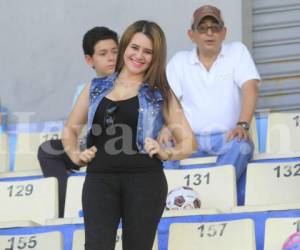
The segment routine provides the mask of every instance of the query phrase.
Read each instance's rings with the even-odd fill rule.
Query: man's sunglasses
[[[116,103],[110,103],[107,107],[105,111],[104,120],[104,125],[106,128],[114,124],[115,120],[115,112],[117,111],[118,107]]]
[[[198,33],[203,34],[207,33],[209,29],[210,29],[212,33],[218,33],[223,29],[223,25],[217,24],[208,25],[204,24],[200,24],[197,28]]]

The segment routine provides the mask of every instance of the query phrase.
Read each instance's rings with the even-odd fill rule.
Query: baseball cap
[[[209,5],[204,5],[194,11],[193,16],[193,26],[196,27],[198,26],[202,19],[208,16],[210,16],[214,18],[220,25],[224,25],[224,22],[222,17],[221,12],[217,7]]]

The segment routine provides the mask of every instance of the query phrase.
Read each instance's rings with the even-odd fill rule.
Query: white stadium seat
[[[268,116],[268,121],[266,141],[266,153],[255,154],[253,158],[254,160],[275,159],[292,158],[296,157],[300,157],[300,113],[270,113]]]
[[[81,200],[83,183],[84,183],[85,176],[71,176],[68,178],[66,196],[65,207],[64,218],[72,218],[79,217],[79,213],[82,209],[82,204]]]
[[[190,187],[198,193],[201,201],[201,208],[197,209],[201,215],[201,209],[202,208],[204,210],[211,209],[216,212],[221,211],[228,211],[237,204],[236,182],[235,171],[234,167],[230,165],[222,166],[207,168],[192,169],[174,170],[165,170],[166,177],[168,182],[168,186],[169,192],[175,188],[179,186],[186,186]],[[168,216],[168,211],[164,212],[164,216]]]
[[[1,174],[8,171],[9,153],[8,142],[8,138],[7,134],[3,133],[0,133],[0,174]]]
[[[258,153],[259,152],[259,148],[258,135],[256,123],[256,119],[254,116],[251,122],[249,132],[254,145],[254,153]]]
[[[84,230],[75,230],[73,234],[72,249],[73,250],[84,250],[84,246],[85,238]]]
[[[291,152],[287,153],[258,153],[254,154],[253,159],[254,160],[266,160],[275,159],[275,160],[291,158],[299,158],[300,156],[300,152]]]
[[[297,225],[299,222],[300,218],[270,218],[266,220],[265,229],[265,231],[264,250],[278,250],[282,249],[282,246],[289,236],[297,231]]]
[[[72,250],[84,250],[84,243],[85,239],[84,230],[75,230],[73,236],[73,245]],[[115,250],[122,250],[122,230],[120,229],[117,230],[116,243]],[[156,238],[152,250],[158,250],[158,245],[157,236]]]
[[[181,166],[194,165],[208,164],[215,163],[217,159],[217,157],[215,156],[209,156],[205,157],[199,157],[187,158],[180,161],[180,164]]]
[[[266,153],[282,153],[286,154],[293,153],[300,153],[300,112],[296,113],[270,113],[268,117],[267,139],[266,146]]]
[[[9,250],[29,249],[40,250],[64,250],[63,237],[62,233],[57,231],[53,231],[55,232],[39,233],[27,235],[0,235],[0,249]]]
[[[15,172],[17,171],[9,172],[1,173],[0,178],[0,179],[11,178],[28,177],[39,176],[43,176],[42,170],[33,170],[31,171],[21,171]]]
[[[228,250],[254,250],[256,249],[254,221],[250,219],[242,219],[244,220],[199,223],[174,223],[170,225],[169,234],[168,250],[197,250],[201,249],[208,250],[217,250],[221,249]]]
[[[292,162],[278,163],[253,163],[248,165],[247,172],[245,194],[245,206],[236,208],[231,211],[236,212],[261,211],[276,210],[280,210],[300,208],[300,193],[296,191],[299,187],[300,179],[300,162]]]
[[[14,167],[15,165],[14,170],[17,171],[40,170],[40,166],[38,161],[37,156],[38,147],[44,142],[51,139],[60,139],[61,137],[61,132],[42,132],[40,133],[19,133],[17,136],[15,156]]]
[[[44,224],[46,219],[57,218],[58,216],[58,186],[56,178],[50,177],[52,178],[44,178],[22,181],[0,181],[0,198],[1,202],[0,211],[0,227],[4,227],[8,224],[12,222],[17,225],[16,221],[32,221],[40,224]]]

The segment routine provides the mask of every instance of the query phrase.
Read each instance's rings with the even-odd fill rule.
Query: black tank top
[[[95,157],[87,167],[87,173],[96,172],[144,172],[161,170],[162,166],[162,162],[155,157],[151,158],[146,154],[140,154],[137,149],[136,142],[137,125],[138,119],[139,100],[137,96],[125,100],[117,101],[113,101],[105,97],[103,98],[96,111],[93,123],[92,143],[97,147],[97,152]]]

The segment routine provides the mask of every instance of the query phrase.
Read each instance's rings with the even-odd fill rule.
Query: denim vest
[[[136,144],[138,149],[140,153],[146,153],[144,146],[144,141],[146,137],[156,139],[164,123],[163,112],[163,99],[161,94],[158,89],[151,90],[149,84],[144,83],[140,86],[138,95],[139,103],[139,110],[137,127]],[[88,123],[87,128],[88,133],[87,142],[87,147],[92,147],[91,139],[92,127],[95,114],[98,106],[103,98],[112,90],[117,74],[115,73],[109,76],[100,78],[96,78],[92,80],[89,93],[89,100]]]

